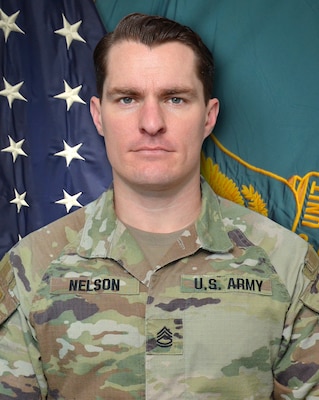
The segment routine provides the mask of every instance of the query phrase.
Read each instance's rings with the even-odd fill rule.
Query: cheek
[[[104,134],[104,136],[114,138],[114,140],[119,137],[125,135],[127,135],[128,131],[128,128],[131,124],[124,118],[120,118],[116,115],[117,114],[113,115],[110,112],[108,113],[102,117],[102,127]]]
[[[115,144],[113,141],[109,141],[106,136],[105,139],[105,143],[106,153],[108,160],[113,168],[119,163],[121,163],[121,156],[120,152],[116,146],[115,148]]]
[[[119,127],[115,130],[110,128],[110,124],[104,130],[104,138],[107,155],[111,163],[116,162],[120,159],[125,150],[127,146],[127,137]]]
[[[201,147],[204,140],[206,136],[205,123],[205,119],[195,119],[190,121],[190,120],[184,125],[184,129],[180,129],[182,128],[177,126],[177,127],[180,132],[180,140],[185,142],[190,151],[196,151]]]

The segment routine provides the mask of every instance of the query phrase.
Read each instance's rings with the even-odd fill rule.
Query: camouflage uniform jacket
[[[126,228],[115,216],[112,190],[105,192],[97,201],[26,237],[1,262],[0,334],[0,399],[74,399],[78,400],[121,399],[175,400],[180,399],[319,399],[318,257],[302,239],[260,215],[223,199],[218,199],[207,184],[202,184],[202,212],[196,223],[184,231],[154,270],[150,268],[141,250]]]

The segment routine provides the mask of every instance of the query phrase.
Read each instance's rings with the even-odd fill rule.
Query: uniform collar
[[[224,224],[219,199],[205,180],[201,177],[202,206],[201,213],[195,224],[198,237],[202,247],[206,250],[216,253],[227,253],[233,248],[233,244],[228,235]]]
[[[103,194],[99,199],[87,206],[86,215],[86,219],[77,253],[84,258],[110,258],[120,262],[129,259],[129,263],[138,263],[143,257],[143,253],[125,226],[116,216],[114,208],[114,196],[113,187]],[[233,244],[229,238],[222,220],[222,216],[218,198],[204,179],[201,180],[202,202],[202,206],[200,215],[191,230],[195,232],[193,252],[200,248],[202,248],[211,252],[225,253],[233,248]]]

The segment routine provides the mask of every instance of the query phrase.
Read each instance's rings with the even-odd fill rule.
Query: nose
[[[141,133],[146,134],[153,136],[164,133],[166,130],[166,126],[164,112],[161,106],[160,102],[155,99],[146,99],[140,109],[139,122],[139,129]]]

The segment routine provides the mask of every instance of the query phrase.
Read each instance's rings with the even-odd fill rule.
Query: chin
[[[136,180],[136,185],[143,189],[143,190],[150,191],[158,192],[168,190],[175,189],[180,186],[180,184],[184,181],[183,177],[179,176],[171,175],[160,175],[162,176],[150,177],[146,177],[139,179]]]
[[[172,179],[166,175],[162,174],[145,174],[145,172],[141,172],[143,173],[136,173],[131,178],[128,178],[128,181],[130,181],[134,184],[140,186],[140,185],[145,186],[154,186],[161,185],[167,183]]]

